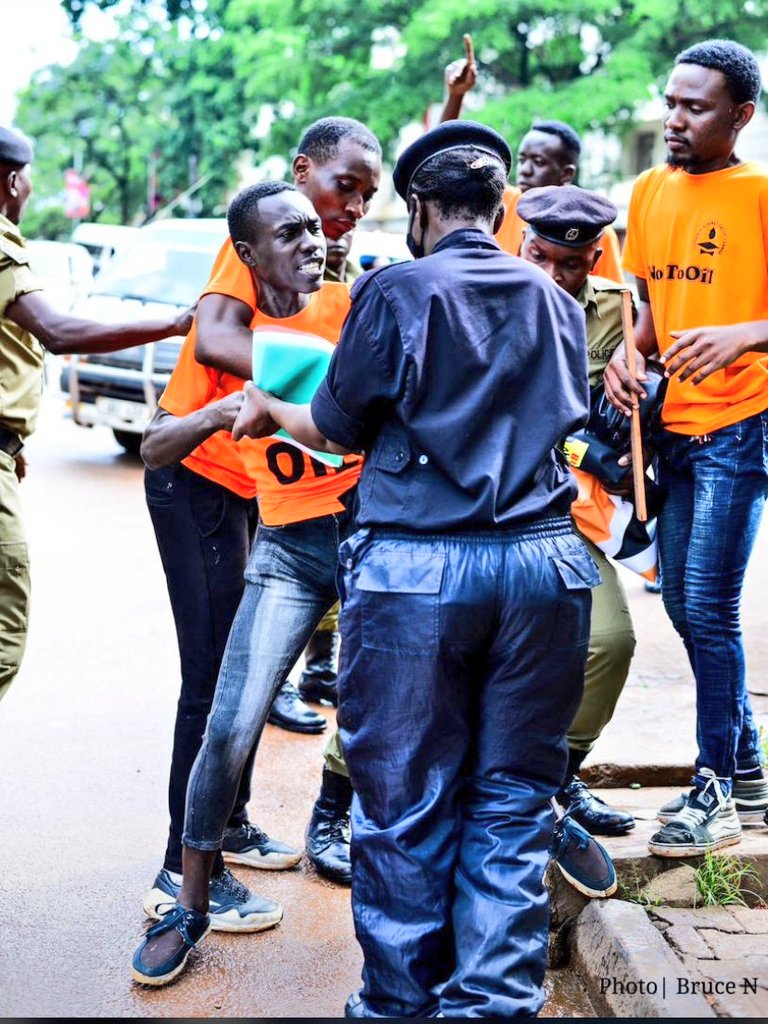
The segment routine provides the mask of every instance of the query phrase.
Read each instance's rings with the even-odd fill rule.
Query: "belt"
[[[0,425],[0,450],[13,458],[20,453],[24,447],[24,443],[17,434]]]

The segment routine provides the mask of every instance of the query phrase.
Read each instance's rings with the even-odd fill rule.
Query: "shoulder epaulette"
[[[0,253],[9,258],[17,265],[27,265],[29,262],[29,255],[26,248],[4,234],[0,233]]]
[[[595,291],[602,292],[616,292],[631,291],[630,283],[619,283],[611,279],[602,277],[598,275],[590,275],[590,280]]]

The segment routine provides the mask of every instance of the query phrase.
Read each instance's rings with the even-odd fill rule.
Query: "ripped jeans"
[[[677,632],[681,635],[696,679],[698,755],[695,768],[710,767],[720,779],[732,780],[736,769],[744,773],[760,766],[759,742],[746,686],[745,660],[740,619],[740,603],[745,572],[758,530],[768,489],[768,413],[762,413],[698,438],[666,431],[660,450],[659,479],[667,494],[659,520],[658,536],[664,583],[662,593],[665,608]],[[696,783],[702,785],[706,780],[699,776]]]

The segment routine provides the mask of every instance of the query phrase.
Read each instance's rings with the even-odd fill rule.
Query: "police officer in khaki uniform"
[[[626,287],[590,273],[600,257],[604,230],[617,217],[616,207],[605,198],[573,185],[530,188],[518,203],[517,213],[527,223],[520,256],[541,268],[584,308],[591,388],[599,384],[608,361],[623,338],[621,294]],[[582,534],[583,539],[600,570],[602,583],[592,591],[591,628],[583,697],[568,734],[569,755],[566,777],[558,799],[568,813],[593,835],[621,835],[634,828],[634,818],[627,812],[610,807],[593,795],[577,775],[581,765],[611,718],[626,680],[636,643],[626,593],[612,561]]]
[[[172,317],[128,324],[102,324],[59,314],[46,302],[30,268],[28,253],[18,226],[32,188],[28,170],[33,155],[30,143],[16,132],[0,127],[0,700],[5,695],[21,664],[26,640],[30,590],[28,557],[17,487],[24,474],[23,445],[36,423],[42,390],[45,349],[55,354],[108,352],[187,333],[191,325],[193,309]]]

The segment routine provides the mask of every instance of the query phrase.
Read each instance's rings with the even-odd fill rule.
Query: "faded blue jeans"
[[[762,413],[700,438],[666,432],[660,449],[659,480],[666,490],[666,498],[659,520],[658,536],[664,581],[662,595],[667,613],[684,642],[696,681],[698,754],[695,770],[708,767],[729,785],[737,769],[744,773],[760,766],[759,741],[746,686],[745,660],[740,619],[740,603],[745,572],[758,530],[768,489],[768,413]],[[697,775],[697,785],[707,780]]]
[[[245,574],[246,586],[230,632],[201,749],[194,764],[188,783],[183,845],[205,851],[220,849],[225,828],[236,800],[239,780],[250,752],[260,736],[276,693],[301,655],[316,627],[338,597],[335,583],[339,545],[349,532],[352,517],[347,511],[280,527],[267,527],[260,523]]]

